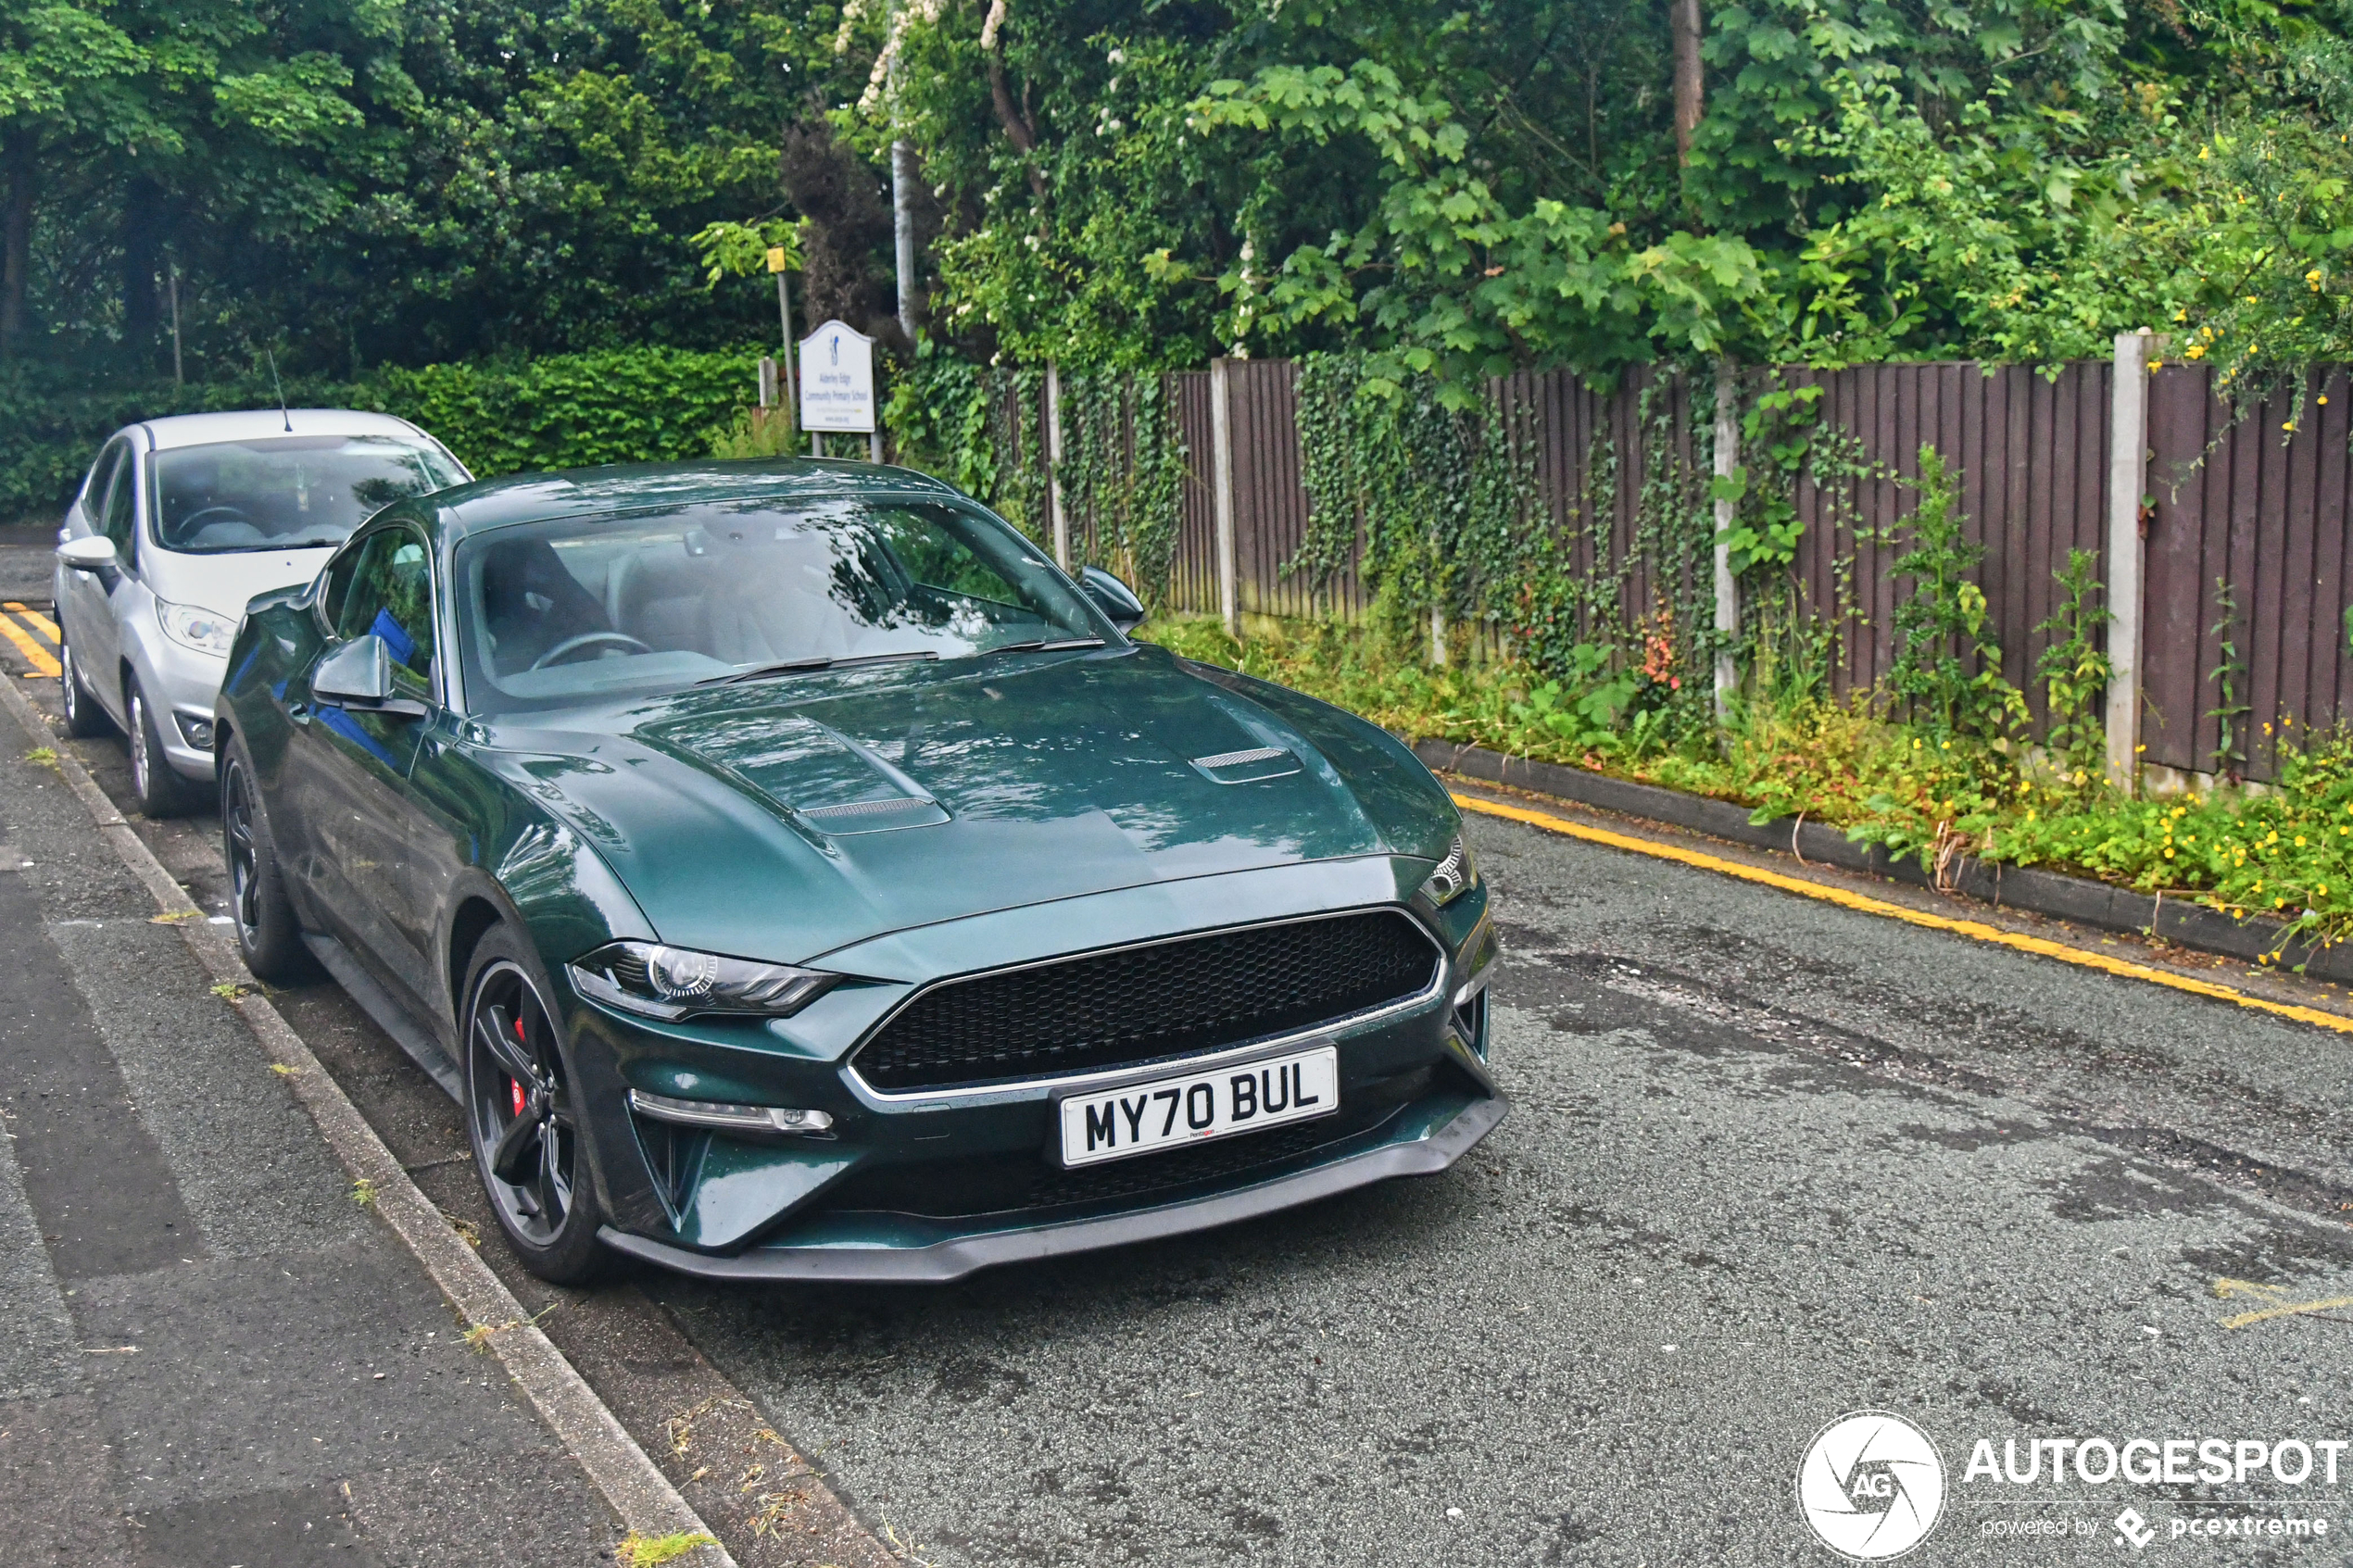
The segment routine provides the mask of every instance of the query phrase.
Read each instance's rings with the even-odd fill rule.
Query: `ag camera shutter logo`
[[[1799,1508],[1815,1536],[1830,1549],[1855,1562],[1879,1562],[1901,1557],[1927,1538],[1941,1514],[1945,1496],[1944,1467],[1931,1440],[1917,1426],[1892,1412],[1866,1410],[1839,1417],[1818,1431],[1807,1447],[1794,1483]]]

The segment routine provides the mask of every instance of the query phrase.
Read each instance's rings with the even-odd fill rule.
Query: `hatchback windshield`
[[[185,553],[212,553],[324,546],[339,544],[363,521],[395,500],[463,483],[467,476],[440,450],[388,436],[347,435],[268,438],[164,449],[154,457],[156,541],[168,550]]]
[[[1041,555],[1001,521],[957,506],[935,503],[864,503],[847,500],[783,508],[763,500],[697,505],[659,513],[514,525],[466,539],[456,558],[461,658],[471,708],[489,713],[734,680],[782,679],[841,664],[894,659],[963,659],[1021,649],[1091,646],[1116,634]]]

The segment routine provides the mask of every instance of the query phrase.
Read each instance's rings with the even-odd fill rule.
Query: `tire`
[[[154,711],[134,676],[127,682],[126,711],[132,794],[142,813],[152,820],[185,815],[196,807],[196,792],[170,765],[163,750]]]
[[[595,1192],[576,1090],[536,958],[510,926],[502,923],[483,934],[471,960],[459,1019],[465,1060],[465,1110],[469,1140],[490,1206],[517,1257],[535,1276],[569,1286],[588,1284],[609,1273],[614,1260],[597,1235],[604,1220]]]
[[[67,734],[73,738],[95,738],[109,733],[113,726],[95,698],[87,690],[69,642],[63,633],[61,610],[60,629],[61,697]]]
[[[222,767],[220,809],[224,854],[231,887],[231,916],[240,952],[248,970],[260,980],[289,984],[316,976],[317,966],[305,944],[261,808],[250,761],[241,738],[233,738]]]

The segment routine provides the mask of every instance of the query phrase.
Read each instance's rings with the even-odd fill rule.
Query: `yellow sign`
[[[788,270],[787,254],[784,246],[769,247],[766,252],[767,270],[773,273],[781,273]]]

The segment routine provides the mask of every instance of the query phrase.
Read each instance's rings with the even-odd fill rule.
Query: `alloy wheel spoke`
[[[540,1119],[532,1113],[532,1108],[527,1106],[525,1111],[510,1124],[493,1151],[491,1164],[493,1173],[499,1180],[511,1184],[520,1184],[530,1171],[535,1143],[544,1146],[547,1142]],[[541,1164],[546,1157],[541,1153]]]
[[[540,1187],[544,1200],[544,1210],[553,1223],[560,1224],[569,1204],[569,1188],[562,1171],[559,1135],[552,1127],[543,1128],[540,1143]]]
[[[504,1010],[495,1006],[484,1007],[477,1016],[475,1027],[478,1040],[500,1068],[510,1077],[529,1088],[542,1081],[539,1065],[521,1043],[509,1037],[511,1024]]]

